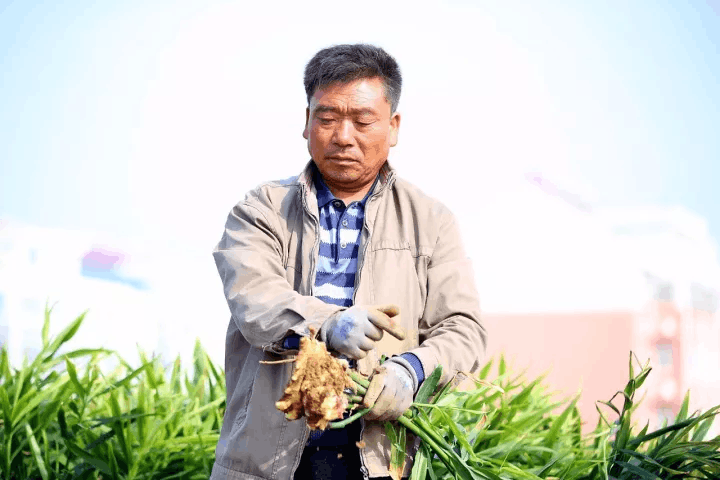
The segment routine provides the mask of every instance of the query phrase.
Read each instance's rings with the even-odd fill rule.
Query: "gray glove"
[[[403,359],[399,362],[394,358],[387,361],[377,368],[371,379],[367,392],[363,399],[363,406],[372,408],[364,417],[369,420],[390,421],[397,419],[411,406],[418,383],[417,377],[411,367],[404,366],[407,362]]]
[[[383,330],[392,323],[388,315],[394,316],[398,310],[395,306],[371,308],[371,307],[354,306],[337,313],[328,319],[322,326],[320,332],[320,338],[329,348],[349,358],[356,359],[364,358],[370,350],[374,348],[375,343],[383,337]]]

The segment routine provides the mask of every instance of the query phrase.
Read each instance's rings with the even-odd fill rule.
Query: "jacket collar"
[[[378,177],[374,186],[367,198],[372,195],[383,192],[387,187],[391,186],[395,179],[395,170],[390,165],[388,161],[386,161],[381,168],[379,172]],[[306,197],[311,194],[314,196],[318,193],[313,180],[314,172],[317,168],[311,159],[306,165],[303,171],[298,178],[298,183],[300,184],[303,195]]]

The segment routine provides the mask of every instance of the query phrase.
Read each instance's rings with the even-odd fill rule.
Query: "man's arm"
[[[443,212],[438,241],[429,262],[427,276],[428,280],[426,305],[424,313],[419,323],[419,332],[420,346],[409,351],[421,361],[426,376],[430,374],[439,363],[443,366],[443,375],[440,383],[446,383],[458,371],[471,372],[479,368],[485,353],[487,333],[480,316],[479,300],[471,264],[464,250],[459,229],[455,217],[448,211]]]
[[[456,221],[450,212],[444,211],[437,242],[428,266],[428,293],[424,314],[419,323],[420,346],[386,361],[374,374],[363,401],[365,407],[372,407],[365,418],[379,421],[396,420],[409,407],[425,374],[429,375],[440,364],[443,368],[442,384],[447,383],[457,371],[472,372],[479,368],[485,352],[487,333],[480,319],[479,302],[470,261],[465,255]]]
[[[250,197],[234,207],[228,217],[222,238],[212,253],[224,286],[224,292],[233,318],[245,339],[253,346],[264,347],[274,344],[276,350],[282,348],[278,343],[291,332],[310,337],[311,326],[317,332],[324,321],[344,308],[326,303],[312,296],[304,296],[295,291],[287,280],[282,256],[283,248],[282,232],[275,213],[255,198]]]

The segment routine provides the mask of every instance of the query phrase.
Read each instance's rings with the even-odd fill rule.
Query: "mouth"
[[[356,161],[355,159],[351,157],[339,156],[328,156],[327,159],[336,161],[345,162],[351,162]]]

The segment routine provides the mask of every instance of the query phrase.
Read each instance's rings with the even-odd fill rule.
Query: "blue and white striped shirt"
[[[346,206],[341,200],[336,199],[325,183],[319,171],[315,167],[314,172],[314,182],[316,187],[320,221],[320,243],[318,260],[316,272],[314,297],[321,298],[324,302],[346,307],[352,306],[355,282],[357,271],[361,232],[363,227],[366,201],[375,187],[373,186],[363,200],[353,202]]]

